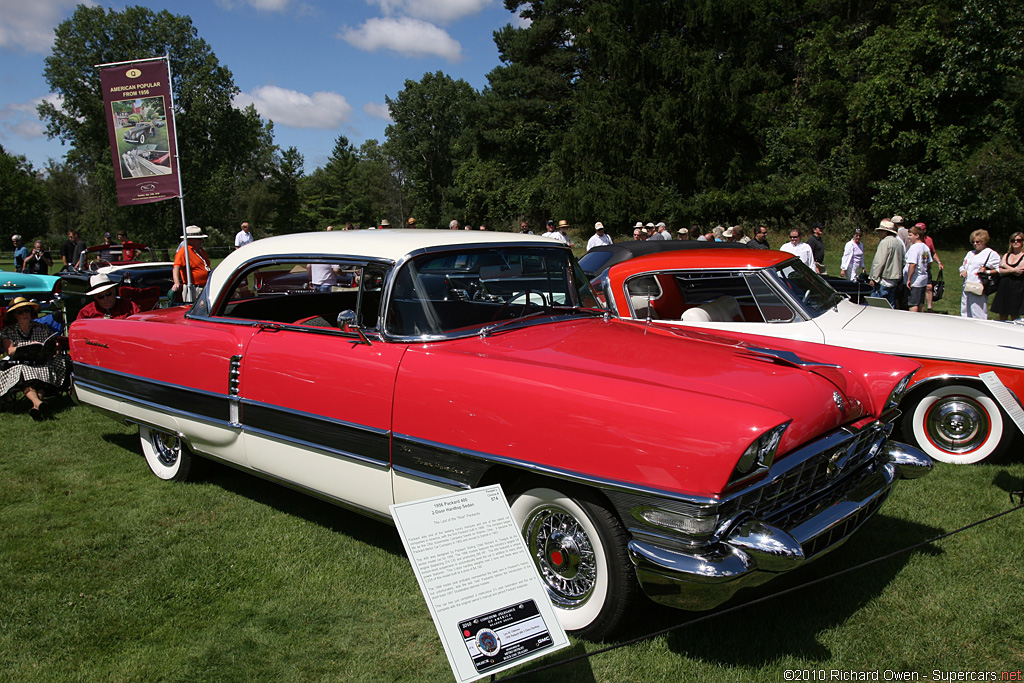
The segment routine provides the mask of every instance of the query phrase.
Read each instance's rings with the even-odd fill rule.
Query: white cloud
[[[19,138],[27,140],[36,139],[45,137],[45,125],[38,116],[37,108],[43,101],[47,101],[60,108],[62,99],[59,95],[52,93],[44,97],[36,98],[27,102],[11,103],[0,108],[0,139],[7,138],[11,134]]]
[[[395,14],[409,16],[441,23],[452,21],[480,12],[485,6],[493,4],[494,0],[367,0],[368,3],[378,5],[385,14],[390,15]]]
[[[398,18],[371,18],[356,29],[344,27],[338,36],[354,46],[363,50],[374,51],[381,49],[392,50],[406,56],[417,57],[434,55],[442,57],[451,62],[461,61],[461,46],[444,30],[428,22],[405,17]]]
[[[309,95],[296,91],[270,85],[257,88],[249,93],[240,93],[234,97],[233,103],[236,108],[243,108],[252,103],[262,117],[273,120],[275,124],[297,128],[334,129],[347,122],[352,112],[352,107],[342,95],[332,92],[319,91]]]
[[[30,53],[48,53],[53,42],[55,27],[80,4],[91,6],[97,4],[91,0],[0,0],[0,48]]]
[[[363,109],[364,113],[374,118],[382,119],[391,122],[390,112],[388,106],[383,103],[375,103],[372,102],[364,104]]]

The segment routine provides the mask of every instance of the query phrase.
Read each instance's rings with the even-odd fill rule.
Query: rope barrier
[[[818,584],[826,581],[899,556],[989,522],[1024,508],[1024,491],[1010,492],[1011,503],[1017,502],[1016,506],[983,519],[877,558],[872,559],[811,581],[716,612],[709,614],[619,643],[590,652],[513,674],[497,680],[503,682],[546,671],[570,664],[663,635],[760,604]],[[1020,502],[1014,501],[1015,496]]]

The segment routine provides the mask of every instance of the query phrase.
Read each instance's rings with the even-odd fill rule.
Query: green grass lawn
[[[200,484],[163,483],[147,472],[135,431],[65,399],[54,399],[56,419],[34,424],[21,406],[3,415],[4,445],[0,461],[0,669],[12,681],[452,681],[447,662],[395,529],[226,467],[212,466]],[[901,484],[881,512],[848,543],[820,561],[744,597],[745,601],[791,587],[794,592],[552,671],[527,676],[530,681],[783,681],[785,669],[896,671],[1018,670],[1024,662],[1024,510],[894,558],[806,588],[801,586],[867,559],[881,557],[1011,507],[1007,491],[1021,489],[1024,465],[1018,451],[1004,463],[962,467],[939,465],[928,478]],[[701,616],[648,605],[618,640],[622,641]],[[573,647],[540,661],[556,661],[595,650],[601,645],[573,640]]]

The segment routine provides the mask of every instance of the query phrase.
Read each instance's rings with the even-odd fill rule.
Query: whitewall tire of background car
[[[1013,431],[1007,429],[1003,414],[996,401],[982,389],[960,384],[948,384],[933,388],[911,404],[904,417],[904,434],[909,439],[913,439],[924,452],[935,460],[953,464],[970,464],[980,462],[1004,451],[1014,436]]]
[[[171,481],[188,481],[194,474],[194,457],[179,437],[175,434],[145,426],[140,424],[139,433],[142,450],[151,471],[159,478]]]
[[[525,538],[527,547],[547,588],[562,627],[578,636],[599,641],[610,634],[623,619],[638,590],[635,574],[627,552],[628,535],[620,523],[595,494],[585,490],[567,489],[573,491],[572,496],[552,488],[539,487],[527,489],[512,498],[510,507],[514,518]]]

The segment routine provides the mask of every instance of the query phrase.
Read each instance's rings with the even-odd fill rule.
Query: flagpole
[[[174,122],[173,129],[175,145],[175,163],[178,170],[177,176],[178,182],[178,193],[181,217],[182,234],[184,243],[184,250],[187,290],[191,293],[193,283],[185,214],[182,183],[182,177],[179,153],[176,118],[174,120],[174,93],[172,73],[168,53],[162,57],[165,61],[167,67],[170,98],[170,112]]]

